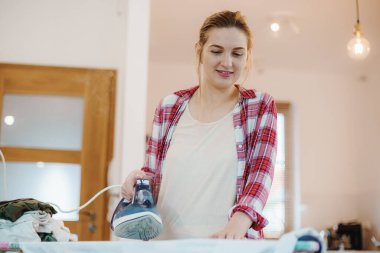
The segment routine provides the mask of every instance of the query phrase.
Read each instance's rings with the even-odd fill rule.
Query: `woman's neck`
[[[212,87],[204,86],[201,85],[195,93],[191,99],[189,104],[191,113],[193,117],[202,122],[212,122],[219,119],[232,110],[238,101],[239,97],[239,91],[237,87],[233,86],[226,89],[216,89]]]
[[[232,102],[236,103],[239,96],[238,88],[233,85],[227,88],[219,89],[214,87],[210,85],[203,85],[201,84],[199,88],[194,95],[198,96],[197,97],[198,102],[202,105],[206,106],[209,108],[218,107],[221,105],[227,104],[231,102]]]

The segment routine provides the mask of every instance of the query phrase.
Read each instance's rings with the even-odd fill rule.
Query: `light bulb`
[[[274,32],[278,32],[280,30],[280,26],[277,22],[273,22],[270,26],[271,30]]]
[[[367,39],[366,39],[362,36],[363,34],[361,30],[360,24],[359,23],[354,26],[354,38],[353,38],[348,42],[347,47],[348,53],[351,58],[359,60],[365,59],[368,55],[370,51],[370,44]]]
[[[350,40],[347,45],[347,48],[349,56],[354,59],[360,59],[358,60],[364,59],[367,57],[370,51],[370,43],[365,38],[358,36],[356,36]]]

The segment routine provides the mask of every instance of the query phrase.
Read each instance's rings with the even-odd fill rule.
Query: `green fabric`
[[[19,199],[8,201],[4,201],[0,202],[0,219],[5,219],[14,222],[26,212],[29,211],[34,211],[39,210],[44,211],[52,215],[58,212],[49,204],[30,198],[26,198],[28,199]]]
[[[37,233],[41,239],[41,241],[46,242],[56,242],[57,240],[53,235],[53,233],[45,233],[39,232]]]

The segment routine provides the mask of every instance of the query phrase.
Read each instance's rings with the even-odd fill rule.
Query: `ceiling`
[[[190,64],[194,63],[194,45],[197,40],[199,28],[206,17],[215,12],[223,10],[240,10],[246,16],[254,35],[254,46],[253,50],[254,68],[258,71],[270,69],[297,71],[324,72],[328,73],[369,75],[378,72],[380,65],[380,0],[359,0],[360,18],[365,36],[371,42],[371,52],[367,59],[360,61],[356,61],[349,58],[346,49],[347,42],[352,38],[352,30],[356,20],[356,5],[355,0],[220,0],[151,0],[151,9],[150,60],[157,63]],[[287,24],[276,38],[269,28],[269,21],[276,16],[288,16],[300,30],[297,34]]]

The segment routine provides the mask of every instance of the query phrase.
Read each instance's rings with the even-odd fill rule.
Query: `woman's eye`
[[[221,54],[223,52],[219,51],[210,51],[214,54]]]
[[[233,56],[239,57],[244,55],[241,53],[233,53]]]

